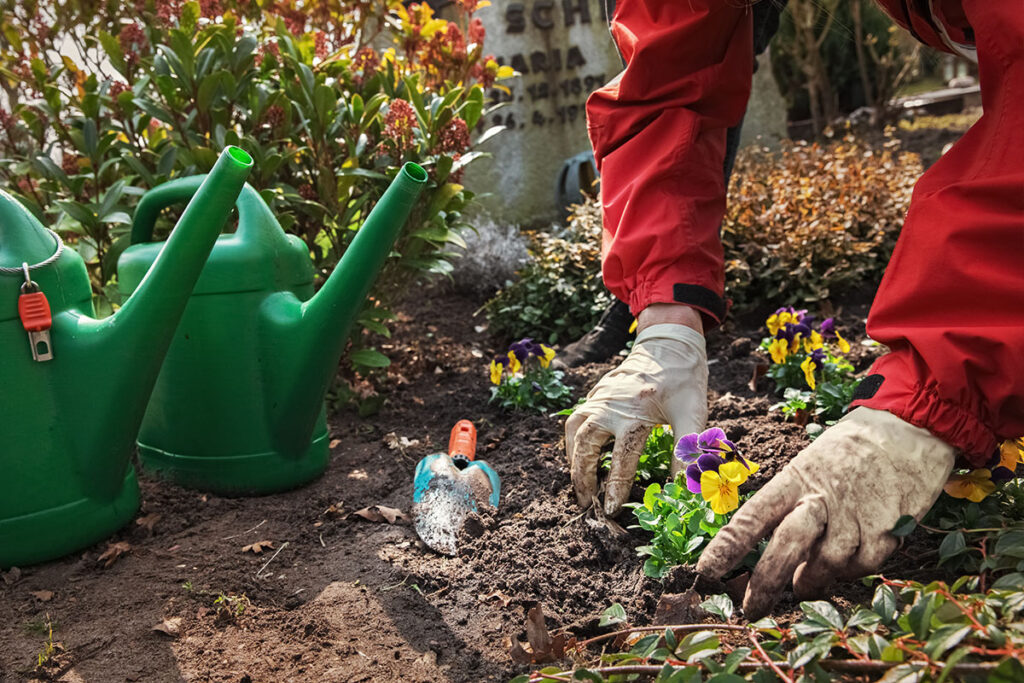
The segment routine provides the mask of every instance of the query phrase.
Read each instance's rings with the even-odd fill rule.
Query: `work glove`
[[[639,333],[627,358],[615,369],[605,375],[589,393],[584,404],[576,409],[566,422],[566,449],[576,496],[581,507],[597,502],[597,472],[602,449],[609,440],[614,439],[611,466],[604,491],[604,513],[609,516],[617,514],[628,499],[641,453],[651,429],[658,424],[670,424],[676,436],[702,430],[707,417],[707,364],[704,338],[699,332],[681,324],[655,324]],[[684,463],[673,458],[673,477]]]
[[[900,543],[890,532],[900,517],[908,514],[919,520],[938,498],[954,464],[954,449],[923,428],[918,428],[887,412],[859,406],[797,455],[785,468],[738,510],[732,520],[717,535],[702,554],[697,566],[698,573],[718,579],[747,555],[763,537],[774,529],[774,534],[749,581],[743,603],[744,615],[753,621],[767,613],[791,580],[798,600],[817,595],[834,579],[859,577],[874,572]]]

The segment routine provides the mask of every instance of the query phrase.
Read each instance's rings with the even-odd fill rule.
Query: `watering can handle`
[[[153,232],[156,219],[163,210],[176,204],[184,204],[191,200],[206,178],[206,174],[202,174],[175,179],[159,185],[145,193],[135,211],[131,235],[131,245],[153,241]],[[238,196],[235,205],[239,213],[238,233],[245,233],[249,226],[256,225],[265,228],[265,232],[283,234],[278,224],[258,192],[247,182]],[[265,216],[252,215],[261,213]]]

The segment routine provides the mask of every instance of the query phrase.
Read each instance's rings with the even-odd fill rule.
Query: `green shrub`
[[[259,190],[287,230],[305,239],[323,277],[330,271],[402,163],[414,160],[429,169],[430,181],[379,280],[361,322],[362,328],[386,334],[387,304],[415,277],[450,271],[448,247],[461,243],[462,210],[473,197],[460,183],[465,166],[481,154],[471,151],[470,133],[484,118],[484,87],[513,72],[483,54],[483,25],[473,15],[477,2],[460,2],[456,23],[434,18],[426,3],[405,7],[397,0],[250,3],[237,0],[143,0],[133,3],[58,1],[50,4],[20,3],[0,19],[0,81],[9,110],[0,109],[0,185],[13,192],[45,223],[58,229],[87,261],[100,310],[110,310],[117,257],[127,245],[131,211],[142,192],[175,177],[208,171],[225,145],[240,145],[256,159],[249,182]],[[384,365],[388,360],[376,352],[363,355],[363,368]]]
[[[612,300],[601,279],[601,213],[599,203],[593,200],[574,207],[564,234],[559,236],[543,232],[532,233],[531,262],[520,271],[517,280],[509,283],[485,305],[491,331],[502,337],[512,338],[526,336],[542,339],[551,344],[570,342],[580,337],[592,327]]]

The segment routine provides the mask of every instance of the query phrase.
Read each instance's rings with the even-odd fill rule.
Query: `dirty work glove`
[[[757,565],[747,587],[743,605],[746,618],[753,620],[765,615],[791,580],[798,599],[814,596],[836,578],[853,578],[874,572],[898,545],[898,539],[889,533],[903,514],[920,519],[938,498],[954,464],[954,449],[924,429],[914,426],[885,411],[858,407],[796,456],[780,473],[743,505],[706,548],[697,565],[698,572],[717,579],[739,562],[763,537],[774,529],[773,537]]]
[[[566,446],[575,492],[580,505],[589,506],[597,497],[597,473],[602,447],[611,439],[615,440],[610,471],[605,487],[604,512],[610,516],[617,514],[627,499],[635,476],[639,457],[653,425],[670,424],[676,436],[702,430],[707,416],[707,364],[704,337],[697,331],[681,324],[655,324],[639,333],[628,357],[615,369],[606,374],[589,393],[585,403],[576,409],[566,422]],[[673,457],[673,476],[683,464]]]

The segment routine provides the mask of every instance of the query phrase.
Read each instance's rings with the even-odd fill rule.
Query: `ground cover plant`
[[[249,182],[260,191],[285,229],[305,239],[321,275],[328,274],[402,163],[415,160],[429,170],[429,183],[352,334],[360,353],[352,359],[363,371],[389,362],[364,339],[364,331],[387,335],[388,305],[412,279],[450,271],[451,247],[461,245],[462,211],[473,198],[460,182],[467,165],[480,156],[470,135],[485,118],[484,89],[513,74],[484,52],[485,29],[475,12],[489,3],[459,2],[454,22],[435,17],[428,4],[381,0],[301,3],[294,0],[255,3],[226,0],[142,0],[132,3],[60,1],[52,3],[9,3],[0,21],[0,85],[6,94],[0,110],[0,185],[17,196],[43,223],[59,231],[87,263],[101,314],[119,302],[115,279],[117,257],[129,243],[130,213],[142,192],[175,177],[208,171],[225,145],[240,145],[256,160]],[[480,141],[500,130],[480,130]]]
[[[759,348],[772,358],[765,374],[775,383],[775,389],[785,400],[772,407],[800,424],[806,424],[813,418],[829,424],[843,417],[861,380],[855,377],[853,365],[843,356],[850,352],[850,344],[837,329],[834,317],[826,318],[815,328],[815,318],[804,311],[785,306],[769,316],[766,325],[769,335],[762,340]]]
[[[601,215],[599,202],[592,200],[573,207],[564,230],[557,232],[536,231],[531,234],[530,261],[519,273],[517,279],[507,283],[484,307],[492,332],[501,337],[529,336],[545,340],[549,344],[568,343],[580,337],[591,328],[611,301],[611,296],[604,287],[600,270],[601,236]]]

